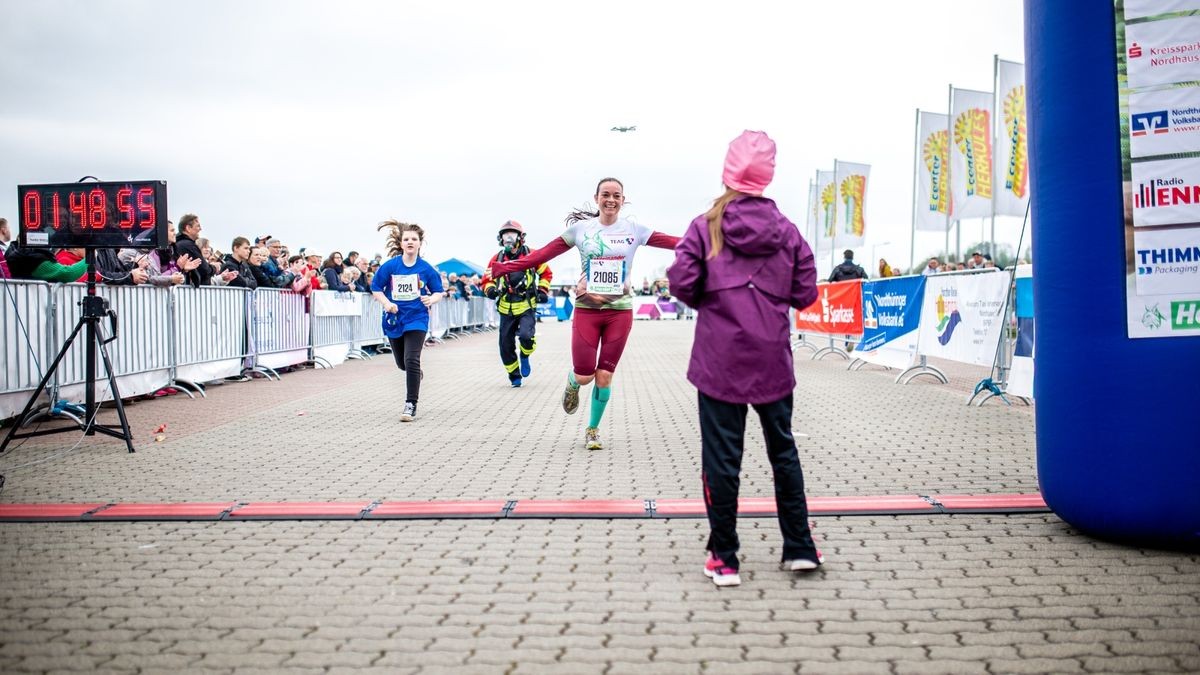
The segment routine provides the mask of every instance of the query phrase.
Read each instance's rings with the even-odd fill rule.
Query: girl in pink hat
[[[488,272],[492,278],[543,264],[574,247],[580,252],[582,275],[575,290],[575,308],[572,320],[572,368],[562,399],[564,411],[571,415],[578,409],[580,388],[594,380],[596,385],[592,391],[589,423],[585,431],[585,447],[590,450],[602,449],[598,427],[610,398],[613,375],[623,350],[633,322],[632,291],[629,280],[633,256],[641,245],[673,250],[679,239],[650,229],[618,216],[625,201],[623,184],[615,178],[608,177],[599,181],[594,197],[597,207],[596,211],[574,210],[566,219],[567,229],[549,244],[516,261],[494,263]]]
[[[687,377],[697,387],[702,446],[702,483],[710,529],[704,573],[718,586],[740,585],[736,522],[739,485],[747,407],[752,406],[760,419],[773,469],[778,516],[784,542],[782,556],[784,568],[793,571],[817,569],[823,560],[811,537],[801,466],[791,429],[795,380],[790,342],[789,307],[804,308],[817,298],[814,255],[794,224],[779,211],[773,200],[760,196],[775,174],[775,143],[763,132],[746,131],[729,145],[723,176],[725,191],[707,212],[694,219],[676,248],[676,259],[667,272],[672,292],[687,305],[698,309],[695,337]]]

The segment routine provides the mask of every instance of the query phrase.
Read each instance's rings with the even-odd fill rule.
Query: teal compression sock
[[[597,429],[602,418],[611,395],[611,387],[607,388],[602,388],[598,386],[593,389],[590,411],[590,419],[589,426]]]
[[[576,379],[576,375],[572,369],[568,374],[568,382],[571,387],[579,388],[580,386]]]

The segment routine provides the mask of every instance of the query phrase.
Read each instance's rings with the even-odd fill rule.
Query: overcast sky
[[[617,175],[627,187],[626,215],[655,229],[676,235],[721,192],[720,175],[726,145],[745,128],[764,130],[778,142],[777,174],[766,194],[803,228],[809,178],[838,158],[872,165],[866,208],[867,243],[857,258],[870,268],[880,255],[908,266],[915,108],[946,112],[948,85],[991,90],[994,56],[1023,62],[1021,0],[817,2],[293,2],[0,1],[0,214],[16,225],[16,185],[73,181],[87,174],[106,180],[165,179],[172,219],[194,211],[218,249],[227,250],[232,237],[274,234],[291,249],[384,251],[375,223],[390,217],[421,224],[428,233],[425,256],[435,263],[453,255],[482,264],[495,250],[495,229],[508,218],[522,222],[537,247],[559,234],[567,210],[590,203],[598,178]],[[655,274],[671,260],[671,253],[639,252],[633,278]],[[917,258],[944,247],[942,234],[918,233]],[[1015,244],[1021,221],[999,218],[998,239]],[[579,273],[574,251],[553,264],[562,276]],[[980,222],[965,227],[963,245],[979,240]],[[610,132],[613,125],[637,125],[635,133]]]

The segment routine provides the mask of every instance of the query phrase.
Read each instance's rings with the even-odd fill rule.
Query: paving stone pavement
[[[700,574],[707,525],[701,519],[80,523],[0,524],[0,672],[177,672],[694,672],[817,673],[1200,672],[1200,554],[1114,545],[1080,535],[1051,514],[818,517],[815,529],[828,563],[819,571],[799,576],[778,571],[779,534],[772,519],[742,519],[743,586],[717,590]],[[31,440],[0,460],[7,481],[0,502],[510,499],[700,497],[695,392],[684,380],[692,324],[638,321],[622,363],[604,425],[606,450],[589,454],[581,448],[586,408],[567,418],[557,403],[568,365],[567,325],[542,323],[534,373],[523,389],[510,390],[497,359],[494,334],[476,335],[429,349],[418,421],[398,423],[403,379],[386,356],[329,370],[288,373],[282,382],[257,381],[213,387],[205,401],[176,396],[129,406],[139,453],[127,455],[119,441],[95,438],[64,454],[77,438],[69,434]],[[844,361],[797,361],[796,430],[810,496],[1036,492],[1032,408],[966,405],[967,389],[983,372],[949,364],[952,383],[896,386],[881,368],[846,373]],[[742,495],[771,495],[770,473],[754,421],[750,423]],[[164,442],[151,441],[154,427],[168,424]]]

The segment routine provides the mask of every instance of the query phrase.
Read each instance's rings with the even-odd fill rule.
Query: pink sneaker
[[[794,571],[807,571],[814,570],[821,566],[824,562],[824,557],[818,549],[816,552],[816,560],[804,559],[785,560],[782,565],[785,570]]]
[[[704,574],[711,579],[713,583],[719,587],[732,586],[738,586],[741,582],[738,570],[728,566],[711,552],[709,552],[705,563]]]

